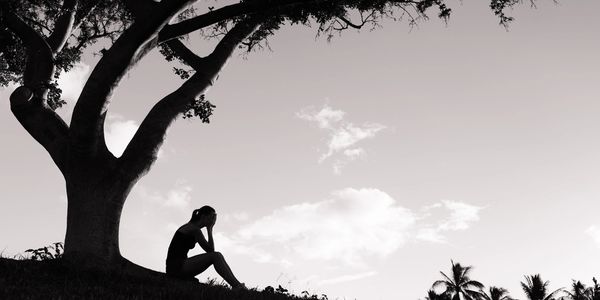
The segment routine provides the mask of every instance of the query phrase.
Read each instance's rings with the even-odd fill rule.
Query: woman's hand
[[[207,226],[208,230],[209,228],[211,231],[214,226],[216,222],[217,216],[215,213],[213,216],[212,214],[209,220],[209,224]]]

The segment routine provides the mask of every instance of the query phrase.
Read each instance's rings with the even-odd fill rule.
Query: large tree
[[[282,25],[315,25],[318,34],[329,37],[346,29],[377,26],[382,19],[408,19],[410,24],[427,19],[428,12],[446,20],[452,12],[443,0],[251,0],[206,2],[194,0],[128,0],[106,1],[80,0],[0,0],[0,87],[15,83],[19,86],[10,96],[11,111],[28,133],[46,149],[65,179],[68,202],[65,256],[94,258],[98,261],[115,263],[123,260],[119,250],[118,237],[121,212],[128,194],[137,181],[148,172],[156,159],[168,127],[179,117],[198,117],[206,123],[214,107],[203,97],[233,52],[240,47],[244,51],[260,48]],[[122,155],[116,158],[107,148],[103,129],[112,94],[125,74],[147,54],[158,48],[168,61],[173,61],[175,72],[185,80],[180,87],[161,99],[142,99],[154,104]],[[69,71],[98,42],[101,58],[94,67],[75,105],[70,124],[66,124],[54,111],[64,105],[56,79],[61,73]],[[211,54],[200,56],[187,46],[184,39],[189,34],[197,31],[218,41]],[[490,0],[491,11],[498,16],[501,24],[507,24],[511,19],[503,11],[519,1],[515,0]]]

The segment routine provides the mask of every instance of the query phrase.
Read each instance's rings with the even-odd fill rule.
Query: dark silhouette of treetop
[[[426,20],[430,14],[443,19],[450,18],[451,10],[444,0],[254,0],[205,2],[192,0],[128,0],[106,1],[78,0],[0,0],[0,86],[19,85],[10,96],[11,111],[27,132],[46,149],[65,179],[68,203],[64,256],[93,258],[103,262],[125,262],[120,253],[118,239],[120,217],[124,202],[136,182],[149,171],[165,138],[167,129],[178,117],[196,117],[207,123],[215,107],[203,97],[235,50],[248,51],[268,47],[268,38],[287,25],[313,26],[317,34],[329,38],[346,30],[378,27],[383,19],[404,20],[411,24]],[[173,62],[173,71],[184,80],[179,87],[161,99],[140,99],[153,106],[121,156],[117,158],[108,150],[104,136],[104,123],[113,92],[130,69],[141,61],[147,53],[159,49],[167,61]],[[70,123],[66,124],[54,111],[65,104],[56,78],[70,70],[93,48],[99,48],[100,59],[93,68],[75,104]],[[458,293],[470,293],[467,286],[477,286],[477,282],[466,280],[469,269],[453,263],[453,271],[466,271],[448,278],[447,285]],[[200,55],[187,45],[185,38],[194,31],[217,42],[211,53]],[[504,26],[512,20],[504,11],[516,4],[516,0],[491,0],[490,9]],[[89,47],[96,44],[102,47]]]
[[[534,274],[536,275],[525,276],[526,282],[521,282],[522,288],[526,295],[528,300],[550,300],[557,299],[556,295],[564,289],[560,288],[550,293],[548,289],[549,281],[543,281],[539,274]]]
[[[442,287],[445,288],[444,294],[450,296],[452,300],[469,299],[478,299],[480,296],[480,290],[484,288],[484,285],[478,281],[472,280],[469,275],[472,269],[471,265],[464,267],[459,263],[455,263],[452,261],[452,266],[451,271],[448,275],[440,271],[440,273],[444,279],[434,282],[432,288]]]
[[[508,290],[499,287],[491,286],[489,289],[489,293],[484,291],[481,292],[480,299],[485,300],[515,300],[515,299],[509,296]]]

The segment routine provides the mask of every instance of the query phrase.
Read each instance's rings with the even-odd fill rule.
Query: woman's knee
[[[211,253],[210,254],[212,259],[215,260],[223,260],[224,258],[224,256],[220,253],[222,252],[213,252]]]

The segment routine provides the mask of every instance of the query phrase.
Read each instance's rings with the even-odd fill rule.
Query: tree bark
[[[119,228],[121,213],[126,199],[135,182],[125,177],[123,172],[116,168],[114,161],[108,157],[102,158],[77,158],[70,156],[69,168],[65,176],[68,202],[67,219],[67,229],[65,239],[65,257],[86,262],[93,265],[118,262],[121,258],[119,243]]]

